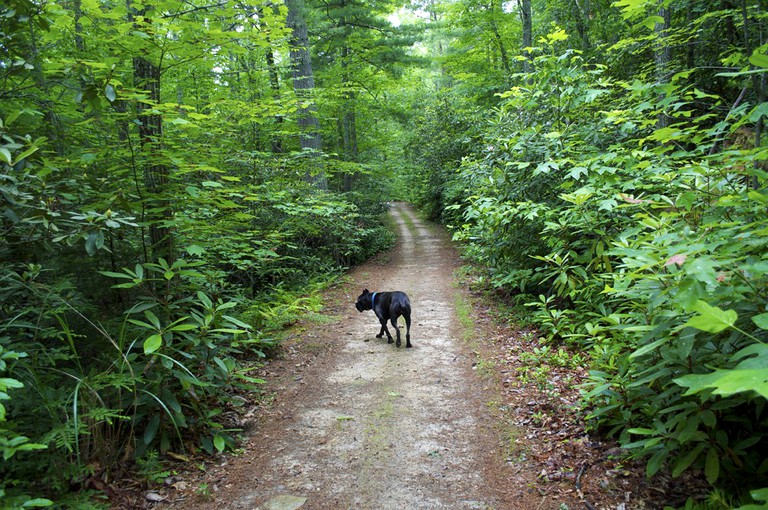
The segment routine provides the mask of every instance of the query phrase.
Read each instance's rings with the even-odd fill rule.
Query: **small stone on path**
[[[287,495],[281,495],[273,498],[263,505],[263,510],[296,510],[303,506],[306,502],[308,498],[299,496]]]

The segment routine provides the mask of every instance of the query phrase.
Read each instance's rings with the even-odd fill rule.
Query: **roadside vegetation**
[[[423,138],[412,147],[424,173],[413,175],[427,210],[451,226],[468,259],[481,268],[485,285],[506,294],[538,329],[540,345],[532,353],[550,366],[565,355],[589,364],[589,376],[581,388],[583,416],[594,433],[617,439],[628,456],[644,460],[649,478],[666,471],[675,478],[692,469],[728,496],[718,509],[765,501],[768,470],[766,446],[767,293],[765,156],[762,139],[762,81],[764,54],[731,48],[721,54],[683,53],[685,45],[673,46],[671,61],[641,60],[654,55],[663,37],[682,42],[693,36],[685,29],[658,31],[663,19],[638,2],[626,3],[616,19],[635,26],[603,55],[574,48],[573,34],[555,27],[526,52],[536,73],[514,75],[513,85],[497,93],[492,111],[461,111],[452,100],[436,101],[419,126]],[[726,10],[704,15],[693,24],[700,38],[734,13]],[[520,376],[546,385],[549,368],[542,374],[533,363]],[[750,15],[739,20],[747,29]]]

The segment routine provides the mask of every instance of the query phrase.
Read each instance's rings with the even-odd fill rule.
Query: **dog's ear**
[[[363,290],[363,294],[367,294],[371,292],[369,291],[367,288]]]

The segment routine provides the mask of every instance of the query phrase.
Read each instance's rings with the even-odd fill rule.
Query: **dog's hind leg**
[[[396,347],[400,347],[401,345],[401,339],[400,330],[398,326],[397,325],[397,316],[393,316],[391,320],[391,322],[396,331],[397,336]]]
[[[406,348],[411,348],[412,346],[410,340],[410,332],[411,320],[410,313],[411,312],[407,311],[403,315],[403,317],[405,321],[407,330],[406,331]],[[399,335],[399,329],[398,331],[398,337]]]

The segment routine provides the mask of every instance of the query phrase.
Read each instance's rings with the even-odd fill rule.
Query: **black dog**
[[[379,333],[376,337],[381,339],[385,332],[388,339],[388,343],[393,343],[393,339],[387,327],[387,320],[391,322],[397,333],[396,347],[400,347],[401,343],[400,331],[397,322],[398,317],[402,316],[406,323],[407,328],[406,337],[406,348],[412,348],[410,340],[411,310],[410,302],[408,297],[405,293],[397,291],[393,292],[376,292],[372,293],[366,288],[361,295],[357,298],[355,305],[359,312],[372,309],[378,318],[381,324],[381,329]]]

